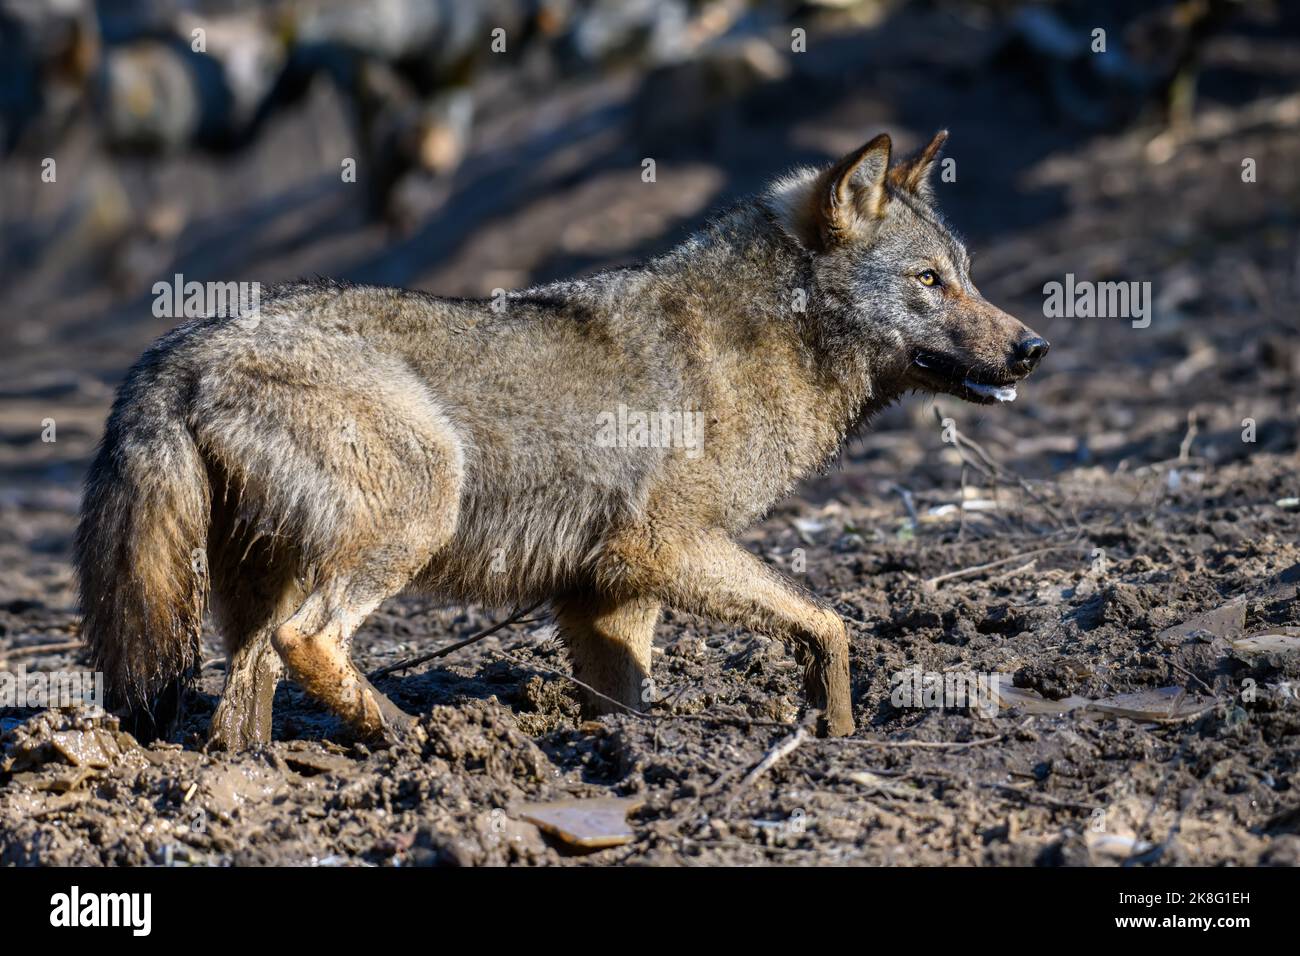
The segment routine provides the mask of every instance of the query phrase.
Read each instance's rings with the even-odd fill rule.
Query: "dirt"
[[[778,96],[740,110],[734,137],[681,163],[677,207],[639,188],[636,137],[595,156],[570,143],[562,160],[580,170],[505,199],[426,262],[415,246],[352,222],[297,234],[287,225],[330,216],[336,197],[308,192],[271,217],[296,240],[248,250],[267,279],[311,270],[481,295],[500,281],[505,256],[524,281],[622,260],[668,243],[716,201],[794,160],[831,154],[885,124],[916,145],[949,112],[960,170],[948,214],[971,235],[976,281],[991,300],[1025,317],[1054,347],[1014,406],[985,409],[917,395],[856,436],[830,474],[813,479],[743,539],[745,545],[831,602],[851,625],[856,735],[839,741],[807,738],[748,780],[765,756],[798,732],[800,684],[790,647],[669,612],[656,635],[653,716],[581,720],[562,644],[543,615],[435,662],[381,679],[379,686],[420,722],[412,735],[385,749],[363,747],[287,682],[275,695],[273,745],[253,754],[206,754],[202,742],[225,672],[213,633],[184,727],[173,742],[140,747],[107,718],[29,710],[0,710],[0,864],[175,865],[784,864],[1300,864],[1300,652],[1245,653],[1231,645],[1241,634],[1299,625],[1300,533],[1299,349],[1293,304],[1300,287],[1300,134],[1278,93],[1243,103],[1204,101],[1196,126],[1171,156],[1152,161],[1153,129],[1084,134],[1049,117],[1015,77],[990,77],[983,89],[917,61],[904,42],[897,63],[874,63],[810,115]],[[96,293],[61,299],[50,293],[47,308],[5,309],[18,348],[0,356],[0,661],[34,671],[76,667],[76,651],[33,652],[39,644],[67,645],[78,631],[69,555],[82,473],[122,370],[165,325],[134,302]],[[1194,718],[1157,723],[1083,709],[1012,707],[986,718],[970,707],[896,707],[895,674],[909,670],[997,675],[1045,700],[1099,699],[1175,686],[1209,707]],[[464,638],[507,615],[509,609],[442,607],[412,595],[388,601],[357,634],[354,657],[368,671]],[[1041,286],[1068,273],[1151,281],[1158,305],[1149,329],[1114,320],[1042,318]],[[636,796],[630,844],[579,852],[521,819],[529,802]],[[598,237],[611,195],[627,206],[617,249],[563,251],[551,240],[565,228]],[[608,83],[551,100],[559,111],[627,100],[626,84]],[[479,190],[497,132],[488,124],[457,188]],[[896,116],[890,106],[908,82],[927,116]],[[1258,160],[1259,181],[1239,182],[1240,156]],[[977,446],[945,442],[942,417]],[[41,441],[44,418],[57,421],[57,442]],[[1014,171],[992,159],[1014,153]]]

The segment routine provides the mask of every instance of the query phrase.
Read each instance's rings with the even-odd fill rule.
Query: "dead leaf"
[[[643,798],[613,798],[602,797],[587,799],[567,799],[521,806],[514,815],[535,825],[544,832],[576,847],[595,849],[624,845],[634,840],[634,834],[626,821],[626,815],[644,805]]]
[[[345,757],[330,753],[305,751],[283,753],[284,763],[305,776],[333,773],[345,774],[355,770],[356,762]]]
[[[1276,627],[1267,630],[1255,632],[1232,642],[1233,651],[1244,654],[1262,654],[1266,653],[1285,654],[1300,651],[1300,628],[1292,627]]]
[[[1027,714],[1049,715],[1063,715],[1090,704],[1090,700],[1074,695],[1058,700],[1051,700],[1029,689],[1015,687],[999,683],[995,689],[1002,707],[1014,707]]]
[[[1161,640],[1170,643],[1186,638],[1198,632],[1205,632],[1229,641],[1244,631],[1246,614],[1246,600],[1237,599],[1205,613],[1198,615],[1172,627],[1166,629],[1158,635]]]
[[[1161,722],[1186,720],[1204,713],[1216,706],[1217,700],[1187,694],[1182,686],[1169,686],[1110,697],[1091,703],[1091,709],[1114,716],[1122,716],[1134,719]]]

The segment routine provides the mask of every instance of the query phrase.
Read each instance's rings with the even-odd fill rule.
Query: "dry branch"
[[[543,602],[538,602],[527,608],[517,610],[508,618],[461,641],[439,650],[415,657],[406,659],[370,672],[368,678],[372,681],[396,672],[445,656],[479,641],[520,620],[528,614],[540,607]]]

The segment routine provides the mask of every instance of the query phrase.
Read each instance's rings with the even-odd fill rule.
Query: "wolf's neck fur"
[[[880,377],[872,366],[873,356],[850,344],[861,339],[847,334],[848,306],[829,298],[817,285],[810,255],[786,229],[780,205],[752,199],[730,209],[665,256],[648,264],[647,271],[665,280],[662,298],[680,297],[684,307],[667,309],[692,336],[702,336],[718,350],[737,352],[786,349],[798,358],[795,365],[802,373],[800,382],[762,381],[762,392],[777,390],[796,391],[805,397],[808,411],[821,425],[815,454],[820,464],[835,453],[845,436],[898,396],[881,391]]]

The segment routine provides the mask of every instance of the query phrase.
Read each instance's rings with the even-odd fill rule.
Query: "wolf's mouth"
[[[940,390],[945,391],[965,400],[981,404],[991,404],[995,402],[1012,402],[1017,398],[1016,379],[1009,377],[996,377],[945,356],[923,351],[915,357],[913,365],[924,371],[923,375]]]

